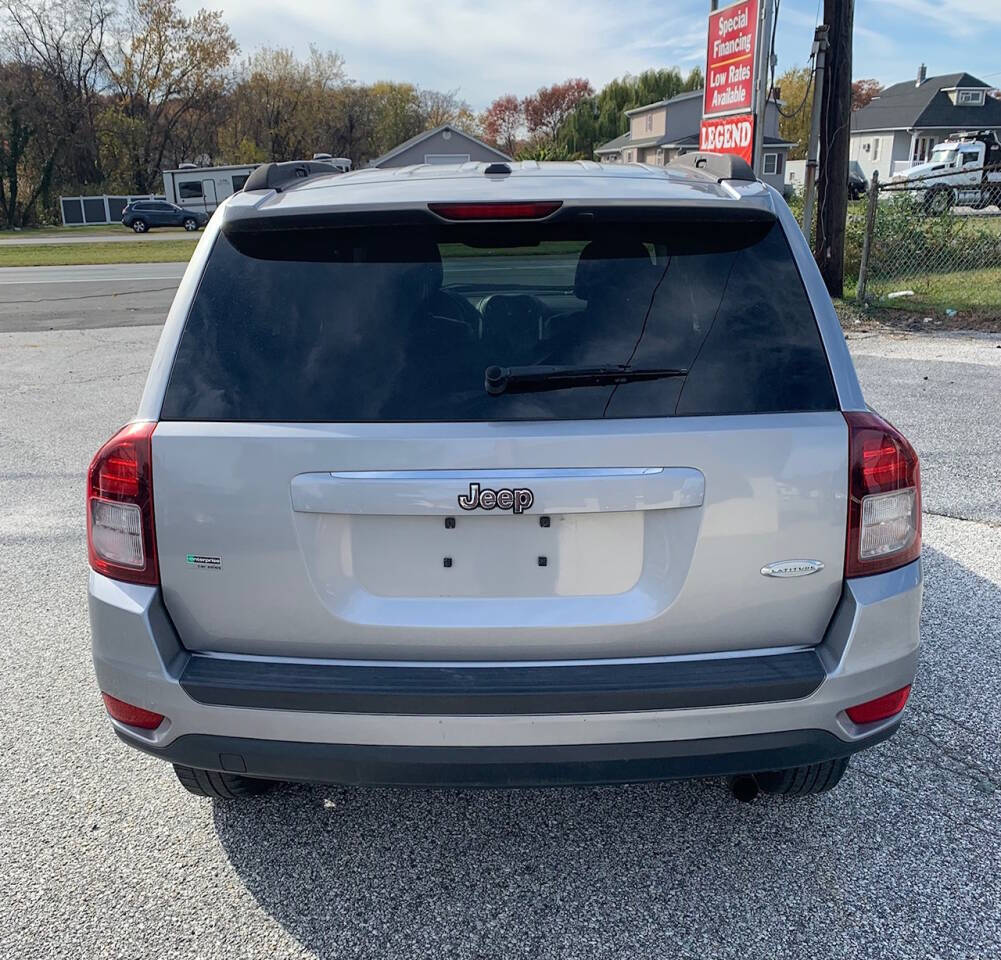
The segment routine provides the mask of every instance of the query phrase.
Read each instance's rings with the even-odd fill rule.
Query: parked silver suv
[[[578,163],[430,166],[329,175],[302,164],[262,166],[210,221],[171,306],[136,418],[98,452],[88,474],[89,599],[96,673],[115,731],[126,743],[172,762],[184,787],[208,797],[242,796],[280,779],[373,784],[525,785],[729,776],[736,795],[817,793],[838,783],[852,753],[894,733],[915,673],[921,593],[918,459],[903,435],[866,407],[835,313],[798,227],[782,199],[737,159],[696,153],[664,168]]]

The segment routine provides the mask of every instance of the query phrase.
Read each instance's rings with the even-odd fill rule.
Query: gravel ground
[[[908,719],[898,737],[860,756],[836,792],[807,801],[736,804],[718,782],[516,792],[365,790],[298,786],[237,805],[214,804],[183,794],[166,765],[120,746],[104,719],[89,659],[81,476],[93,451],[135,407],[157,333],[153,327],[0,333],[0,634],[6,657],[0,676],[0,807],[3,811],[0,958],[431,957],[693,957],[985,958],[1001,956],[1001,705],[1001,552],[997,397],[1001,397],[1001,363],[993,339],[871,337],[851,342],[870,401],[911,434],[924,458],[926,596],[921,667]]]

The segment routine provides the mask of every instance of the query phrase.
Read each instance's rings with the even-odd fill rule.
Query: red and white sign
[[[759,10],[758,0],[743,0],[709,15],[706,74],[703,117],[707,118],[752,111],[756,47]]]
[[[744,114],[703,120],[701,125],[699,150],[712,152],[735,154],[743,158],[749,165],[753,163],[753,144],[754,118],[752,114]]]

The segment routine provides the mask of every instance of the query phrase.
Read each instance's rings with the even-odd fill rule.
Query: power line
[[[789,119],[794,119],[804,110],[809,98],[812,86],[816,76],[816,65],[814,53],[812,49],[807,62],[811,64],[810,73],[803,97],[798,107],[793,112],[786,112],[775,97],[776,108],[780,116]],[[769,84],[770,91],[775,89],[775,58],[774,54],[781,0],[776,0],[770,45],[768,69],[770,77]],[[818,0],[817,15],[818,19],[820,9]]]

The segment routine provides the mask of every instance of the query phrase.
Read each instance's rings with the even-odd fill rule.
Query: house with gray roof
[[[599,161],[607,163],[641,162],[650,164],[663,165],[676,156],[698,149],[704,91],[700,89],[625,111],[630,127],[628,132],[598,147],[594,152]],[[763,179],[782,192],[787,153],[793,145],[779,136],[777,103],[770,101],[766,113],[763,160]]]
[[[454,164],[468,162],[492,162],[509,161],[513,158],[451,124],[446,123],[430,130],[424,131],[400,144],[381,156],[369,162],[369,167],[398,167],[416,164]]]
[[[992,89],[989,84],[965,72],[929,77],[923,63],[915,80],[898,83],[885,89],[865,107],[853,113],[851,121],[850,160],[857,161],[868,179],[877,170],[881,180],[889,179],[893,174],[928,159],[934,146],[953,133],[970,130],[993,130],[1001,136],[1001,101],[991,95]]]

